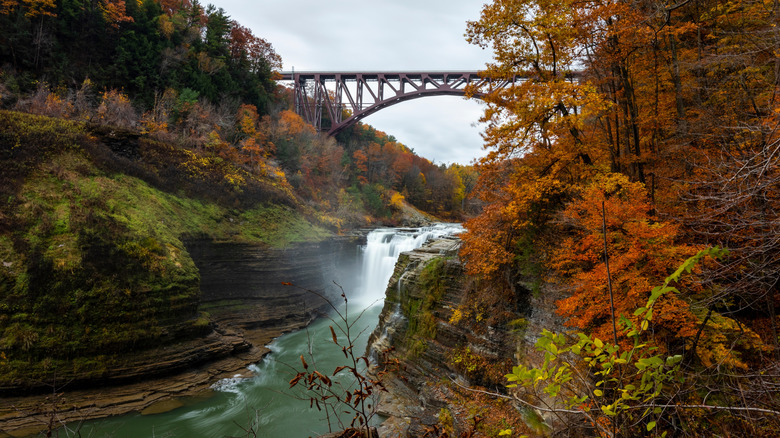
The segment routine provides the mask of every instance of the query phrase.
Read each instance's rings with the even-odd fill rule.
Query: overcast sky
[[[466,20],[478,20],[482,5],[481,0],[274,0],[210,0],[214,5],[222,8],[235,20],[251,29],[255,35],[269,41],[283,60],[285,71],[402,71],[480,71],[490,59],[491,54],[465,42]],[[393,136],[421,156],[437,163],[469,163],[475,158],[484,155],[480,134],[482,127],[476,124],[483,110],[479,101],[450,96],[421,98],[397,104],[373,114],[361,121]]]

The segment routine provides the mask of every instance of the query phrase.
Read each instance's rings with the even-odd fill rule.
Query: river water
[[[182,400],[183,406],[164,413],[150,415],[132,414],[89,422],[80,426],[77,435],[69,430],[60,430],[60,436],[102,437],[144,437],[167,438],[175,437],[210,438],[256,436],[270,438],[308,437],[328,433],[329,425],[325,415],[309,405],[308,394],[291,390],[289,382],[302,368],[300,356],[304,356],[308,364],[330,376],[338,366],[347,364],[340,346],[333,344],[329,327],[335,323],[344,324],[338,317],[318,319],[306,329],[281,336],[268,346],[272,352],[259,363],[249,366],[254,377],[225,379],[213,385],[211,392],[203,397]],[[430,239],[463,231],[459,225],[442,224],[418,229],[381,229],[372,231],[367,237],[367,243],[362,252],[362,270],[358,284],[354,291],[344,291],[348,298],[347,306],[340,306],[339,311],[351,325],[356,355],[361,355],[365,351],[369,335],[376,325],[382,308],[385,290],[399,255],[419,247]],[[341,372],[334,380],[347,387],[354,384],[354,378]],[[341,421],[348,425],[352,415],[344,414]],[[334,431],[339,429],[338,420],[331,419]]]

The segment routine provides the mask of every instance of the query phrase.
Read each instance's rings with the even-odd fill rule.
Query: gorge
[[[376,230],[368,234],[365,247],[359,251],[356,238],[343,238],[276,251],[251,246],[199,241],[187,242],[188,250],[201,270],[202,308],[209,312],[215,324],[215,331],[224,338],[235,338],[232,358],[200,368],[211,371],[198,376],[205,382],[214,383],[216,368],[226,377],[203,393],[203,386],[192,382],[182,388],[182,377],[158,381],[159,391],[139,390],[133,397],[126,385],[117,391],[107,388],[82,397],[82,409],[58,413],[58,417],[80,420],[135,410],[142,412],[113,418],[73,423],[61,432],[67,434],[68,430],[92,436],[206,436],[233,436],[245,429],[256,428],[264,436],[303,436],[307,434],[327,432],[327,426],[314,409],[291,396],[288,390],[291,369],[301,355],[314,346],[318,348],[312,355],[318,366],[334,368],[340,363],[341,351],[328,351],[330,319],[320,318],[306,329],[281,336],[271,343],[271,338],[306,325],[319,313],[321,300],[307,291],[312,289],[333,300],[342,288],[348,296],[351,307],[350,318],[360,317],[360,334],[356,341],[357,349],[364,351],[368,336],[376,325],[385,289],[400,254],[420,246],[431,238],[459,231],[458,227],[444,225],[417,229]],[[17,415],[16,423],[29,425],[45,420],[40,417]],[[69,391],[61,408],[70,410],[75,397]],[[260,361],[247,369],[244,364]],[[181,393],[169,391],[180,386]],[[289,279],[295,286],[285,286]],[[6,427],[12,422],[4,417]],[[185,376],[195,377],[195,373],[189,372]]]
[[[201,292],[199,311],[209,318],[209,331],[200,337],[172,342],[165,346],[142,352],[126,354],[126,367],[113,370],[98,381],[63,381],[49,391],[66,392],[55,400],[46,399],[42,396],[5,396],[0,414],[0,431],[22,436],[26,433],[39,430],[49,423],[51,413],[56,411],[58,422],[70,423],[146,409],[158,403],[171,407],[171,397],[194,395],[206,390],[217,379],[245,371],[246,365],[258,361],[271,350],[265,347],[275,338],[286,332],[304,327],[316,317],[325,302],[305,291],[337,279],[337,265],[349,272],[357,259],[358,237],[346,237],[291,245],[284,248],[272,248],[262,245],[219,243],[206,239],[191,239],[185,243],[200,272]],[[281,282],[293,282],[302,288],[298,289],[283,286]]]

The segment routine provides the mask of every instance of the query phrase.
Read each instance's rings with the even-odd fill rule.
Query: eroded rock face
[[[68,384],[55,400],[42,396],[23,396],[3,397],[3,404],[0,408],[0,430],[7,433],[34,434],[46,427],[50,419],[48,413],[55,409],[57,423],[100,418],[141,410],[174,397],[196,395],[220,378],[246,372],[247,365],[258,361],[269,351],[264,346],[283,333],[304,327],[324,309],[325,301],[308,290],[314,291],[338,303],[340,291],[332,282],[337,281],[347,290],[352,287],[355,275],[350,272],[359,259],[359,238],[338,238],[327,241],[299,244],[282,250],[253,245],[191,241],[186,245],[201,275],[201,296],[199,310],[209,314],[210,322],[202,334],[161,348],[152,349],[135,354],[91,386],[102,385],[95,389],[77,389]]]
[[[337,284],[349,291],[354,287],[355,269],[359,259],[357,241],[353,238],[337,238],[321,242],[302,244],[280,249],[274,249],[253,245],[218,243],[204,240],[187,242],[187,248],[201,274],[201,310],[208,312],[215,322],[246,333],[251,337],[251,331],[263,328],[286,331],[302,327],[323,311],[327,305],[321,296],[335,302],[339,301],[340,290]]]
[[[382,436],[422,436],[440,426],[442,412],[463,412],[462,406],[453,405],[457,392],[469,394],[463,387],[481,387],[492,392],[504,392],[502,377],[518,361],[530,364],[541,361],[533,347],[538,332],[543,328],[554,330],[562,325],[553,310],[556,296],[532,293],[520,284],[512,311],[516,316],[514,323],[505,322],[494,326],[475,320],[467,321],[452,317],[466,303],[470,286],[457,254],[460,244],[458,238],[434,241],[418,250],[402,254],[386,290],[386,301],[377,327],[369,341],[369,354],[376,359],[381,357],[381,352],[392,349],[402,368],[386,384],[390,393],[383,394],[379,404],[379,411],[389,419],[380,428]],[[453,414],[452,425],[457,434],[467,432],[470,426],[465,419]],[[510,404],[504,403],[503,409],[514,410]]]

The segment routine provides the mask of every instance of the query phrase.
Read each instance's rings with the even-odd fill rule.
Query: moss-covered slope
[[[191,236],[283,246],[296,241],[322,239],[329,231],[310,224],[300,213],[291,191],[271,178],[258,177],[221,161],[218,157],[153,141],[141,135],[13,112],[0,112],[0,389],[41,386],[58,381],[101,379],[122,366],[137,352],[203,336],[211,332],[208,316],[199,312],[199,274],[181,239]]]

